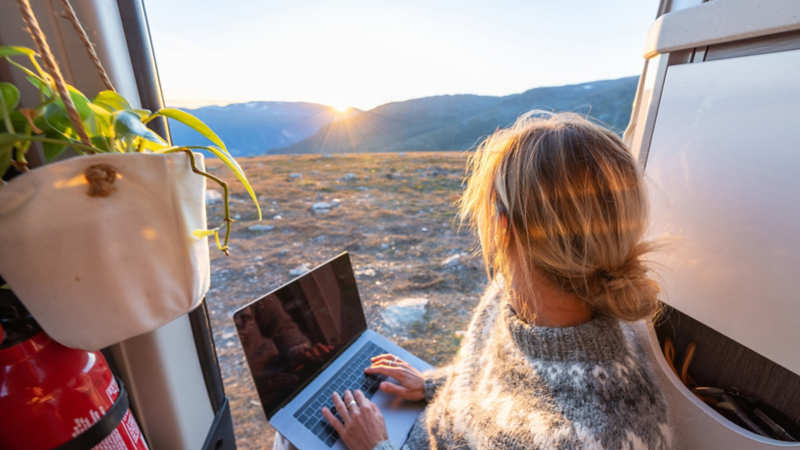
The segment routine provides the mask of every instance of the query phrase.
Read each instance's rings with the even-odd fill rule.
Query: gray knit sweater
[[[568,449],[607,450],[672,449],[672,437],[665,400],[646,364],[643,352],[628,325],[606,316],[599,316],[584,325],[565,328],[551,328],[530,326],[519,319],[497,288],[490,288],[479,304],[454,363],[448,367],[425,374],[425,395],[430,404],[418,420],[403,449],[490,449]],[[384,441],[375,450],[394,450],[392,442]]]

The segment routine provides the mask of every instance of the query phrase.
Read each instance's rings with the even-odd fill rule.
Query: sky
[[[388,102],[445,94],[507,95],[542,86],[557,86],[640,74],[644,65],[643,52],[648,28],[655,19],[659,0],[483,0],[145,0],[158,67],[167,106],[193,107],[255,101],[301,101],[367,110]]]

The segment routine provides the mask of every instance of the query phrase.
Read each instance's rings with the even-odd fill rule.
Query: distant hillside
[[[348,117],[361,111],[353,109],[343,114],[328,106],[318,104],[298,102],[251,102],[222,106],[211,106],[185,110],[200,119],[219,135],[234,156],[261,154],[272,148],[291,145],[311,136],[322,127],[328,125],[334,121]],[[211,143],[189,128],[174,121],[169,122],[174,145],[208,145]]]
[[[472,148],[483,138],[497,129],[512,124],[519,115],[532,109],[571,111],[592,116],[619,132],[627,126],[635,95],[638,76],[614,80],[599,81],[568,86],[537,88],[518,94],[501,97],[466,95],[451,95],[430,97],[386,104],[346,119],[327,123],[307,139],[266,152],[285,154],[462,150]]]

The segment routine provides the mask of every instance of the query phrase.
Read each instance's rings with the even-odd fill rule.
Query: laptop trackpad
[[[423,402],[412,402],[382,391],[378,391],[370,400],[378,406],[385,419],[390,440],[396,443],[404,442],[417,417],[424,408],[426,404]],[[392,378],[388,382],[395,382]]]

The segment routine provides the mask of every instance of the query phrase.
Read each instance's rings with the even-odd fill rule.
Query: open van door
[[[103,350],[113,372],[124,381],[130,400],[131,408],[151,449],[195,450],[200,449],[236,449],[230,410],[223,386],[206,307],[203,302],[198,308],[153,331],[119,343]],[[142,0],[77,0],[72,2],[78,17],[88,31],[101,61],[117,91],[130,101],[132,107],[156,110],[164,106],[144,6]],[[36,1],[32,6],[67,82],[90,96],[106,89],[69,22],[61,17],[61,5],[54,1]],[[17,2],[0,2],[0,44],[35,47],[23,24]],[[38,91],[24,80],[24,74],[12,70],[3,59],[0,63],[0,80],[11,82],[21,88],[22,105],[38,105]],[[40,147],[27,152],[29,164],[34,167],[44,164],[45,158]],[[162,136],[170,136],[165,118],[150,122],[150,126]]]
[[[670,401],[678,441],[675,448],[698,449],[760,449],[784,447],[800,448],[800,435],[780,441],[734,423],[699,398],[685,384],[731,389],[759,399],[795,423],[800,423],[800,326],[800,242],[798,238],[800,181],[800,123],[796,112],[800,97],[800,3],[790,0],[759,2],[744,0],[662,0],[659,17],[651,26],[644,53],[646,62],[625,139],[644,168],[651,196],[651,234],[671,236],[672,249],[657,261],[665,289],[663,300],[670,307],[663,321],[641,335],[653,358],[651,362]],[[673,341],[676,357],[663,355],[666,340]]]

